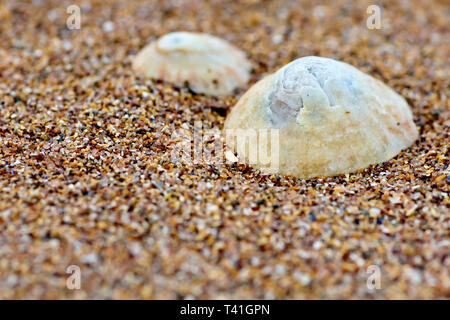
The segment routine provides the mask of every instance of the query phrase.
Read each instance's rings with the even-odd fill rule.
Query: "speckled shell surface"
[[[235,89],[246,85],[249,79],[251,66],[244,53],[226,41],[208,34],[188,32],[174,32],[165,35],[143,48],[133,60],[133,68],[135,72],[144,77],[158,79],[182,86],[186,84],[196,92],[216,96],[222,96],[232,94]]]
[[[279,165],[276,173],[304,178],[350,173],[368,166],[389,160],[417,139],[418,133],[412,118],[412,113],[404,99],[383,83],[347,64],[331,59],[311,56],[298,59],[281,68],[277,72],[262,79],[247,91],[232,109],[226,120],[224,129],[233,135],[234,129],[279,129]],[[254,167],[264,169],[257,162]]]

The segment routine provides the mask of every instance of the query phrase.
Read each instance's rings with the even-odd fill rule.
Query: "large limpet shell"
[[[188,84],[191,89],[199,93],[204,93],[209,95],[220,96],[231,94],[236,88],[245,86],[249,79],[251,66],[243,52],[224,40],[207,34],[188,32],[174,32],[165,35],[143,48],[134,59],[133,68],[137,73],[145,77],[163,80],[180,86]]]
[[[235,139],[243,132],[235,129],[277,129],[279,146],[277,168],[270,168],[277,173],[305,178],[349,173],[368,166],[389,160],[416,140],[418,135],[409,106],[403,98],[383,83],[345,63],[326,58],[310,56],[298,59],[286,65],[275,73],[264,78],[249,89],[232,109],[226,120],[224,128],[228,136],[227,142],[236,149]],[[248,149],[237,150],[238,157],[248,162]],[[264,169],[268,166],[257,162],[251,164],[257,168]]]

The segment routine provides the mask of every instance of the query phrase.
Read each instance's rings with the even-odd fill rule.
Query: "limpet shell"
[[[208,34],[189,32],[174,32],[165,35],[143,48],[134,59],[132,66],[136,73],[144,77],[163,80],[180,86],[187,85],[196,92],[216,96],[222,96],[232,94],[235,89],[246,85],[250,76],[251,66],[244,53],[226,41]]]
[[[275,129],[279,133],[277,167],[271,169],[280,174],[306,178],[350,173],[368,166],[389,160],[414,142],[418,136],[410,108],[405,100],[382,82],[345,63],[326,58],[312,56],[298,59],[281,68],[277,72],[262,79],[248,90],[232,109],[227,117],[224,128],[227,133],[227,143],[235,149],[239,158],[248,163],[249,156],[243,151],[237,151],[235,142],[242,130],[235,129]],[[250,165],[264,170],[268,166],[257,162]]]

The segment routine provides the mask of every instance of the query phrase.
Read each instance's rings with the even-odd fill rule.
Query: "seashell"
[[[180,86],[188,84],[190,88],[196,92],[210,95],[219,96],[231,94],[236,88],[245,86],[249,79],[251,66],[244,53],[226,41],[208,34],[185,32],[174,32],[165,35],[148,45],[140,51],[133,61],[133,69],[139,74],[145,77],[163,80]]]
[[[224,128],[227,135],[227,143],[236,151],[239,158],[257,168],[270,170],[276,173],[304,178],[345,174],[391,159],[403,149],[411,145],[419,136],[412,118],[411,110],[405,100],[382,82],[345,63],[326,58],[312,56],[298,59],[281,68],[275,73],[264,78],[249,89],[232,109],[227,117]],[[270,129],[277,134],[277,140],[258,140],[259,144],[258,148],[237,148],[239,140],[247,130],[265,130]],[[272,159],[276,166],[264,164],[257,160],[250,163],[249,158],[257,159],[257,155],[251,154],[262,148],[271,151]]]

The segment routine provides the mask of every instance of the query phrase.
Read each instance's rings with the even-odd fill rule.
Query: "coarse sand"
[[[132,1],[29,1],[3,0],[0,7],[0,298],[79,299],[186,299],[234,299],[409,298],[450,298],[449,178],[449,1],[381,1],[381,29],[369,30],[366,25],[368,1]],[[179,141],[172,133],[200,121],[205,129],[222,129],[226,114],[244,91],[259,79],[299,57],[313,55],[327,57],[348,63],[386,83],[409,102],[420,136],[417,142],[389,161],[350,175],[308,180],[265,175],[246,165],[171,161],[170,152]],[[247,88],[221,99],[199,95],[188,88],[138,77],[131,70],[131,59],[149,42],[169,32],[182,30],[204,32],[223,38],[246,52],[252,64],[252,77]],[[81,29],[71,31],[66,26],[68,5],[81,5]],[[68,290],[66,269],[71,265],[80,266],[81,290]],[[374,264],[380,268],[380,289],[371,289],[366,283]]]

